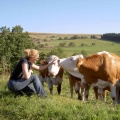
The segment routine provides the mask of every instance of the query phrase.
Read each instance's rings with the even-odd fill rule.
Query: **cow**
[[[112,53],[106,52],[107,51],[102,51],[90,56],[83,58],[83,55],[79,54],[81,55],[72,56],[67,58],[59,59],[57,59],[55,65],[48,68],[50,74],[51,74],[55,75],[60,66],[65,70],[71,74],[79,78],[81,78],[82,86],[86,86],[84,85],[89,84],[91,85],[96,83],[97,84],[102,83],[100,82],[105,82],[110,86],[111,96],[115,104],[119,103],[118,102],[118,92],[116,93],[117,82],[119,85],[120,73],[120,57]],[[53,70],[55,69],[55,71]],[[53,68],[54,66],[54,69]],[[104,86],[104,83],[103,84]],[[98,86],[99,88],[99,85]]]
[[[78,58],[77,64],[77,68],[78,68],[81,75],[83,75],[84,80],[88,83],[91,84],[99,82],[101,80],[107,82],[110,86],[111,96],[115,104],[119,103],[118,102],[118,90],[116,89],[118,81],[119,81],[120,77],[120,57],[112,53],[111,53],[104,51],[103,52],[99,52],[96,54],[89,56],[85,58]]]
[[[45,81],[48,85],[50,92],[50,94],[53,94],[53,85],[57,85],[57,90],[59,96],[61,92],[61,87],[63,79],[63,72],[64,72],[63,68],[60,68],[59,72],[57,72],[59,73],[54,76],[50,76],[48,70],[48,68],[45,69],[40,71],[39,73],[39,77],[42,84],[44,87],[44,83]],[[41,65],[44,65],[48,64],[46,60],[42,60],[41,63]]]
[[[75,91],[78,95],[78,99],[81,100],[82,100],[81,92],[82,94],[81,89],[82,91],[81,80],[81,79],[72,75],[68,73],[69,80],[70,86],[71,99],[72,97],[73,99],[73,89],[74,87]],[[106,103],[106,96],[107,92],[110,92],[110,87],[109,86],[104,84],[105,85],[99,86],[99,89],[98,88],[98,84],[93,84],[95,85],[92,85],[95,95],[96,101],[99,97],[102,101],[103,99]],[[85,91],[85,98],[88,99],[88,91]],[[86,87],[87,89],[85,90],[89,90],[89,87],[91,86],[87,85]],[[97,91],[99,90],[99,92]]]

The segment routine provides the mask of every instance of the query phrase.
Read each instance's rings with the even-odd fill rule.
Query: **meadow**
[[[65,47],[60,47],[65,51],[66,57],[68,57],[74,54],[74,53],[79,54],[82,52],[80,51],[84,51],[88,54],[86,55],[91,55],[101,51],[105,51],[112,52],[118,55],[120,55],[120,51],[119,46],[120,48],[120,43],[113,42],[102,40],[100,38],[101,35],[97,34],[92,34],[97,37],[95,38],[97,39],[89,38],[92,36],[88,34],[77,34],[77,36],[84,37],[86,38],[74,39],[70,39],[70,38],[75,35],[73,34],[36,34],[38,35],[34,34],[30,34],[31,37],[35,39],[36,40],[32,40],[38,45],[39,44],[43,44],[43,45],[47,44],[47,46],[43,47],[38,47],[41,53],[42,52],[47,53],[51,51],[53,49],[59,46],[60,43],[66,43]],[[76,45],[73,47],[69,47],[68,44],[71,43],[72,42]],[[59,40],[60,36],[63,39]],[[67,38],[69,39],[64,39]]]
[[[50,94],[48,88],[47,84],[45,84],[45,89],[47,93],[47,97],[45,98],[39,98],[35,95],[33,95],[29,97],[25,95],[23,96],[19,96],[15,97],[15,95],[10,92],[7,87],[7,82],[9,78],[9,75],[1,75],[0,78],[0,120],[119,120],[120,118],[120,105],[114,105],[112,100],[110,97],[110,93],[108,92],[106,100],[106,102],[98,100],[95,99],[95,96],[92,87],[90,90],[89,96],[89,100],[87,101],[79,101],[75,92],[74,91],[74,96],[72,99],[70,96],[69,80],[68,79],[66,75],[67,74],[64,74],[61,93],[59,96],[57,93],[56,86],[54,86],[53,95]],[[108,51],[120,55],[120,44],[118,43],[111,42],[98,39],[94,39],[86,38],[84,39],[78,39],[74,40],[75,46],[76,47],[62,47],[66,55],[66,57],[71,55],[75,53],[81,53],[83,50],[87,52],[87,55],[90,55],[100,51]],[[72,41],[73,43],[73,40],[57,40],[59,39],[60,35],[42,34],[42,36],[41,36],[37,34],[33,35],[32,33],[32,37],[37,39],[36,44],[39,42],[42,43],[42,44],[47,43],[48,45],[47,47],[38,49],[40,50],[40,52],[46,53],[55,48],[61,43],[66,42],[67,44]],[[62,37],[72,37],[69,35],[61,35],[61,38]],[[82,43],[87,44],[87,46],[81,46]],[[46,42],[43,41],[41,42],[41,38],[42,40],[46,39]],[[96,43],[93,47],[92,43]],[[36,71],[35,74],[39,74]]]

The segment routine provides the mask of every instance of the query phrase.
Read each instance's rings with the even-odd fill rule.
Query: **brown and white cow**
[[[82,89],[83,91],[81,84],[81,79],[72,75],[68,73],[69,80],[70,86],[70,91],[72,99],[73,97],[73,89],[74,87],[75,91],[78,95],[78,99],[81,100],[82,100],[82,96],[84,95],[81,96],[82,91],[81,93]],[[98,84],[94,84],[93,86],[92,84],[92,87],[94,91],[95,97],[96,99],[100,98],[102,100],[106,101],[106,96],[107,92],[110,92],[110,87],[104,84],[106,86],[103,86],[99,85],[99,90],[98,88]],[[88,83],[85,88],[85,98],[88,99],[90,85]]]
[[[102,52],[100,52],[91,56],[84,58],[79,58],[77,64],[77,68],[79,69],[80,75],[81,73],[84,77],[83,81],[84,79],[87,83],[91,84],[99,82],[101,80],[107,82],[110,86],[111,96],[115,104],[118,103],[118,94],[116,94],[117,81],[118,82],[120,78],[120,57],[112,53],[109,53],[105,51]]]
[[[68,58],[65,58],[56,60],[56,64],[54,66],[50,67],[49,66],[49,71],[50,73],[55,75],[57,73],[58,65],[59,65],[65,70],[71,74],[79,78],[81,78],[82,83],[83,87],[86,83],[91,85],[94,84],[98,84],[98,88],[99,87],[99,83],[104,86],[104,82],[109,85],[111,90],[111,96],[115,104],[119,101],[117,101],[116,88],[117,83],[119,83],[120,75],[120,57],[112,53],[111,53],[104,51],[91,56],[85,58],[81,55],[72,56]],[[57,70],[54,71],[54,69],[55,69]],[[55,68],[53,69],[52,67],[53,67]],[[101,84],[102,83],[103,81],[103,84]],[[77,64],[77,68],[76,66]]]
[[[45,69],[40,71],[39,73],[39,77],[42,84],[44,87],[44,83],[45,81],[48,85],[50,92],[50,94],[53,94],[53,85],[57,85],[57,91],[59,95],[61,92],[61,87],[63,79],[63,72],[64,72],[63,68],[60,68],[60,69],[57,75],[53,76],[50,76],[49,71],[48,73],[48,68]],[[45,65],[48,64],[44,59],[42,62],[41,60],[41,65]]]

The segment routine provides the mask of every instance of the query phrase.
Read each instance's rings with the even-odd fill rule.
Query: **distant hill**
[[[50,33],[39,33],[29,32],[29,34],[30,36],[36,38],[40,38],[38,37],[44,38],[56,36],[63,37],[71,37],[75,35],[81,36],[85,36],[90,37],[92,35],[96,35],[94,36],[100,37],[102,35],[100,34],[64,34]]]
[[[52,40],[56,40],[60,38],[63,39],[71,39],[71,37],[75,36],[75,35],[81,38],[90,38],[91,36],[95,36],[97,38],[101,38],[101,34],[59,34],[55,33],[57,34],[53,33],[38,33],[30,32],[29,34],[31,38],[32,38],[34,42],[42,42],[49,39],[51,41]]]

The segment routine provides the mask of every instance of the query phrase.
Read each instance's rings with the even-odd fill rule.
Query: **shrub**
[[[75,43],[74,42],[70,42],[68,45],[68,47],[75,47]]]
[[[75,35],[70,38],[71,39],[77,39],[81,38],[77,35]]]
[[[65,47],[66,43],[59,43],[59,47]]]

